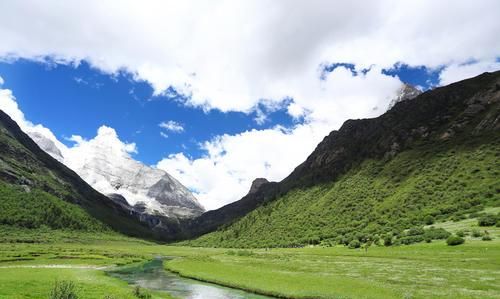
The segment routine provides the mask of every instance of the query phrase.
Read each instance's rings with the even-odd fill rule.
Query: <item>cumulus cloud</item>
[[[489,72],[496,71],[500,69],[500,62],[496,61],[483,61],[479,62],[475,62],[460,64],[453,64],[446,67],[440,74],[440,84],[445,85],[468,78],[476,76],[485,72]]]

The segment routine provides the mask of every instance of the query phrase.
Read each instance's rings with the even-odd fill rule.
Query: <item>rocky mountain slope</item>
[[[424,214],[431,213],[430,208],[441,207],[436,216],[449,217],[473,207],[498,202],[500,188],[499,184],[498,163],[500,132],[500,72],[490,73],[425,92],[412,99],[397,102],[389,111],[377,118],[346,121],[338,131],[331,132],[317,147],[313,153],[286,178],[281,182],[264,184],[238,201],[214,211],[210,211],[187,223],[185,231],[191,236],[196,236],[221,228],[219,232],[204,237],[196,244],[223,246],[245,245],[245,228],[250,232],[255,228],[269,232],[280,227],[289,227],[290,232],[312,219],[321,220],[313,235],[320,238],[343,236],[353,229],[365,232],[368,218],[375,223],[382,223],[374,231],[409,228],[404,226],[421,223]],[[455,171],[437,183],[453,190],[457,198],[448,198],[444,189],[438,196],[429,196],[436,190],[420,187],[412,178],[422,184],[441,172],[445,173],[446,166]],[[349,216],[331,226],[327,236],[317,232],[329,227],[324,211],[334,218],[341,211]],[[368,216],[369,212],[379,210],[381,214],[391,212],[400,225],[395,225],[379,214]],[[479,153],[486,164],[478,161],[468,164],[467,159]],[[290,242],[303,242],[308,236],[302,235],[290,238]],[[460,167],[476,167],[482,175],[478,178],[470,174],[476,169],[464,169]],[[334,182],[345,178],[344,184],[354,184],[352,188]],[[285,225],[274,219],[294,219]],[[397,175],[397,181],[386,181],[387,176],[392,177]],[[229,235],[235,242],[222,243]],[[404,208],[414,212],[409,214],[401,213]],[[467,204],[459,205],[467,194]],[[357,207],[357,200],[367,203]],[[342,233],[342,226],[351,228]],[[435,161],[436,157],[443,157],[442,161]],[[354,179],[355,175],[360,175],[359,180]],[[458,150],[465,154],[459,157]],[[439,201],[445,197],[450,201]],[[421,164],[413,164],[414,159]],[[360,193],[350,193],[349,189]]]
[[[89,184],[98,191],[106,195],[124,207],[146,215],[157,215],[175,218],[192,218],[202,214],[205,210],[190,191],[177,180],[164,171],[147,166],[133,159],[127,154],[123,154],[107,144],[109,138],[118,138],[114,130],[104,127],[100,127],[98,136],[93,140],[85,145],[85,155],[58,148],[54,142],[35,132],[27,132],[30,137],[43,149],[52,156],[72,169]],[[105,139],[103,135],[109,135]]]
[[[20,226],[30,228],[45,226],[55,229],[69,229],[95,231],[112,229],[133,236],[146,238],[165,239],[171,235],[167,227],[168,219],[161,217],[145,216],[114,202],[91,187],[73,171],[46,153],[27,135],[20,128],[8,115],[0,110],[0,224]]]

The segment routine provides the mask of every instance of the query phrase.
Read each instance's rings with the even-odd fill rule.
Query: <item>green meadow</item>
[[[488,227],[494,240],[486,241],[466,235],[466,243],[458,246],[447,246],[444,240],[440,240],[424,243],[386,247],[373,245],[367,249],[350,249],[346,246],[293,248],[287,249],[245,249],[199,248],[161,245],[114,234],[78,234],[56,230],[37,231],[3,226],[0,230],[2,239],[0,246],[0,298],[48,298],[55,281],[68,280],[74,282],[79,298],[137,298],[133,293],[133,286],[110,276],[105,272],[126,265],[139,265],[159,256],[174,257],[164,262],[164,267],[183,276],[218,284],[284,298],[500,298],[500,241],[498,227]],[[475,223],[467,219],[453,224],[458,230],[473,230]],[[145,290],[153,298],[173,298],[168,293]],[[450,226],[450,223],[436,223],[437,226]]]

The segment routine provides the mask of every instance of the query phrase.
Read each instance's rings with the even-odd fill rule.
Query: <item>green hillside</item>
[[[436,230],[422,230],[422,226],[436,221],[453,220],[457,221],[481,211],[487,206],[500,206],[500,139],[494,131],[488,135],[437,143],[433,142],[419,144],[408,150],[401,152],[392,159],[366,160],[333,183],[321,184],[313,187],[294,189],[283,196],[255,210],[236,222],[207,235],[185,243],[196,246],[237,247],[292,247],[313,244],[331,245],[336,244],[361,244],[367,242],[383,243],[386,238],[397,244],[407,244],[437,238],[445,238]]]
[[[0,220],[0,224],[11,225],[28,228],[39,228],[43,226],[47,226],[53,229],[64,229],[94,231],[100,231],[107,230],[105,226],[92,217],[77,205],[65,202],[54,196],[46,192],[39,190],[35,190],[28,192],[21,188],[0,183]]]

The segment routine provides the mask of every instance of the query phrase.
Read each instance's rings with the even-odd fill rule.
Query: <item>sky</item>
[[[500,68],[500,17],[500,2],[494,0],[462,1],[301,1],[295,0],[209,1],[21,1],[0,1],[0,109],[7,111],[24,128],[37,130],[74,152],[80,150],[74,159],[88,155],[80,146],[97,138],[110,138],[109,145],[118,147],[119,153],[168,172],[189,188],[207,209],[213,209],[239,199],[247,192],[253,179],[263,177],[275,181],[280,181],[308,156],[325,136],[348,119],[375,117],[383,113],[404,82],[426,90]],[[99,136],[99,132],[110,131],[117,133]]]

